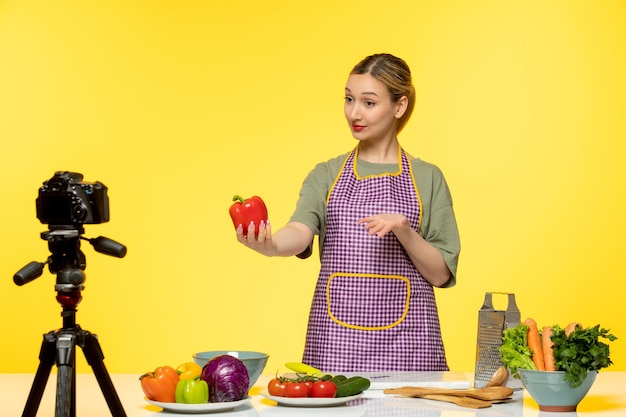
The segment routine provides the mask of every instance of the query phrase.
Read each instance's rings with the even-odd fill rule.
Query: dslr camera
[[[76,226],[84,224],[97,224],[109,221],[109,203],[106,186],[98,181],[92,183],[83,181],[83,175],[75,172],[60,171],[55,173],[53,177],[43,183],[36,200],[36,207],[37,217],[41,223],[60,226]]]

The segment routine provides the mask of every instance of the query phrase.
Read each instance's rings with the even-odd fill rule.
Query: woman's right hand
[[[296,222],[290,222],[284,227],[278,230],[274,237],[272,234],[269,220],[266,222],[262,222],[259,226],[259,231],[258,236],[255,236],[255,227],[254,223],[250,223],[247,227],[247,236],[243,236],[243,225],[238,226],[237,231],[237,238],[240,243],[266,256],[294,256],[303,252],[311,243],[314,236],[312,231],[309,227],[302,223]]]
[[[243,225],[239,225],[236,230],[237,236],[237,240],[244,245],[266,256],[273,256],[277,254],[277,246],[272,239],[271,228],[269,220],[267,222],[261,221],[259,228],[259,232],[257,236],[255,236],[255,225],[252,221],[247,227],[247,235],[244,237],[243,229]]]

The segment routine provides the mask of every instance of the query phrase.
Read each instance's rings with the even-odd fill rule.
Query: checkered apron
[[[303,362],[328,372],[419,371],[437,371],[448,370],[440,330],[439,318],[432,287],[419,273],[392,232],[381,238],[368,235],[362,224],[357,224],[360,218],[382,213],[401,213],[408,218],[412,227],[417,230],[420,222],[420,200],[413,178],[410,163],[404,151],[400,151],[400,172],[362,178],[356,174],[357,147],[348,157],[329,195],[327,203],[326,231],[320,271],[310,311]]]

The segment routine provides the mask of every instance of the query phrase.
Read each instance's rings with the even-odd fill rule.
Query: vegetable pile
[[[326,374],[305,364],[293,362],[290,362],[285,365],[291,369],[297,371],[295,377],[277,376],[268,382],[268,393],[273,396],[281,397],[300,398],[304,397],[323,398],[347,397],[361,393],[370,387],[370,381],[366,378],[359,376],[353,376],[349,378],[343,375],[334,375]]]
[[[157,367],[154,372],[149,372],[140,376],[141,386],[147,398],[154,401],[162,402],[192,404],[201,404],[211,402],[227,402],[238,401],[246,397],[248,391],[249,381],[248,371],[242,361],[230,355],[220,355],[212,358],[203,368],[193,362],[184,363],[175,369],[169,366]]]
[[[611,365],[609,345],[601,340],[615,341],[617,338],[599,325],[585,328],[578,322],[574,322],[563,328],[557,325],[543,327],[540,332],[536,322],[530,317],[518,326],[504,330],[503,341],[500,351],[503,363],[515,377],[519,378],[518,369],[549,371],[565,371],[565,380],[569,382],[571,387],[580,386],[590,371],[597,371]]]
[[[354,376],[349,378],[343,375],[325,375],[320,377],[308,375],[300,375],[298,374],[294,377],[278,376],[269,381],[268,388],[268,393],[273,396],[282,397],[299,398],[303,397],[324,398],[346,397],[356,395],[368,389],[370,385],[370,381],[366,378],[359,376]]]

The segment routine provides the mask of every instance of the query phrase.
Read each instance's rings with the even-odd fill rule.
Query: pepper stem
[[[240,203],[244,203],[244,199],[240,196],[238,195],[236,195],[234,196],[232,201],[239,201]]]

